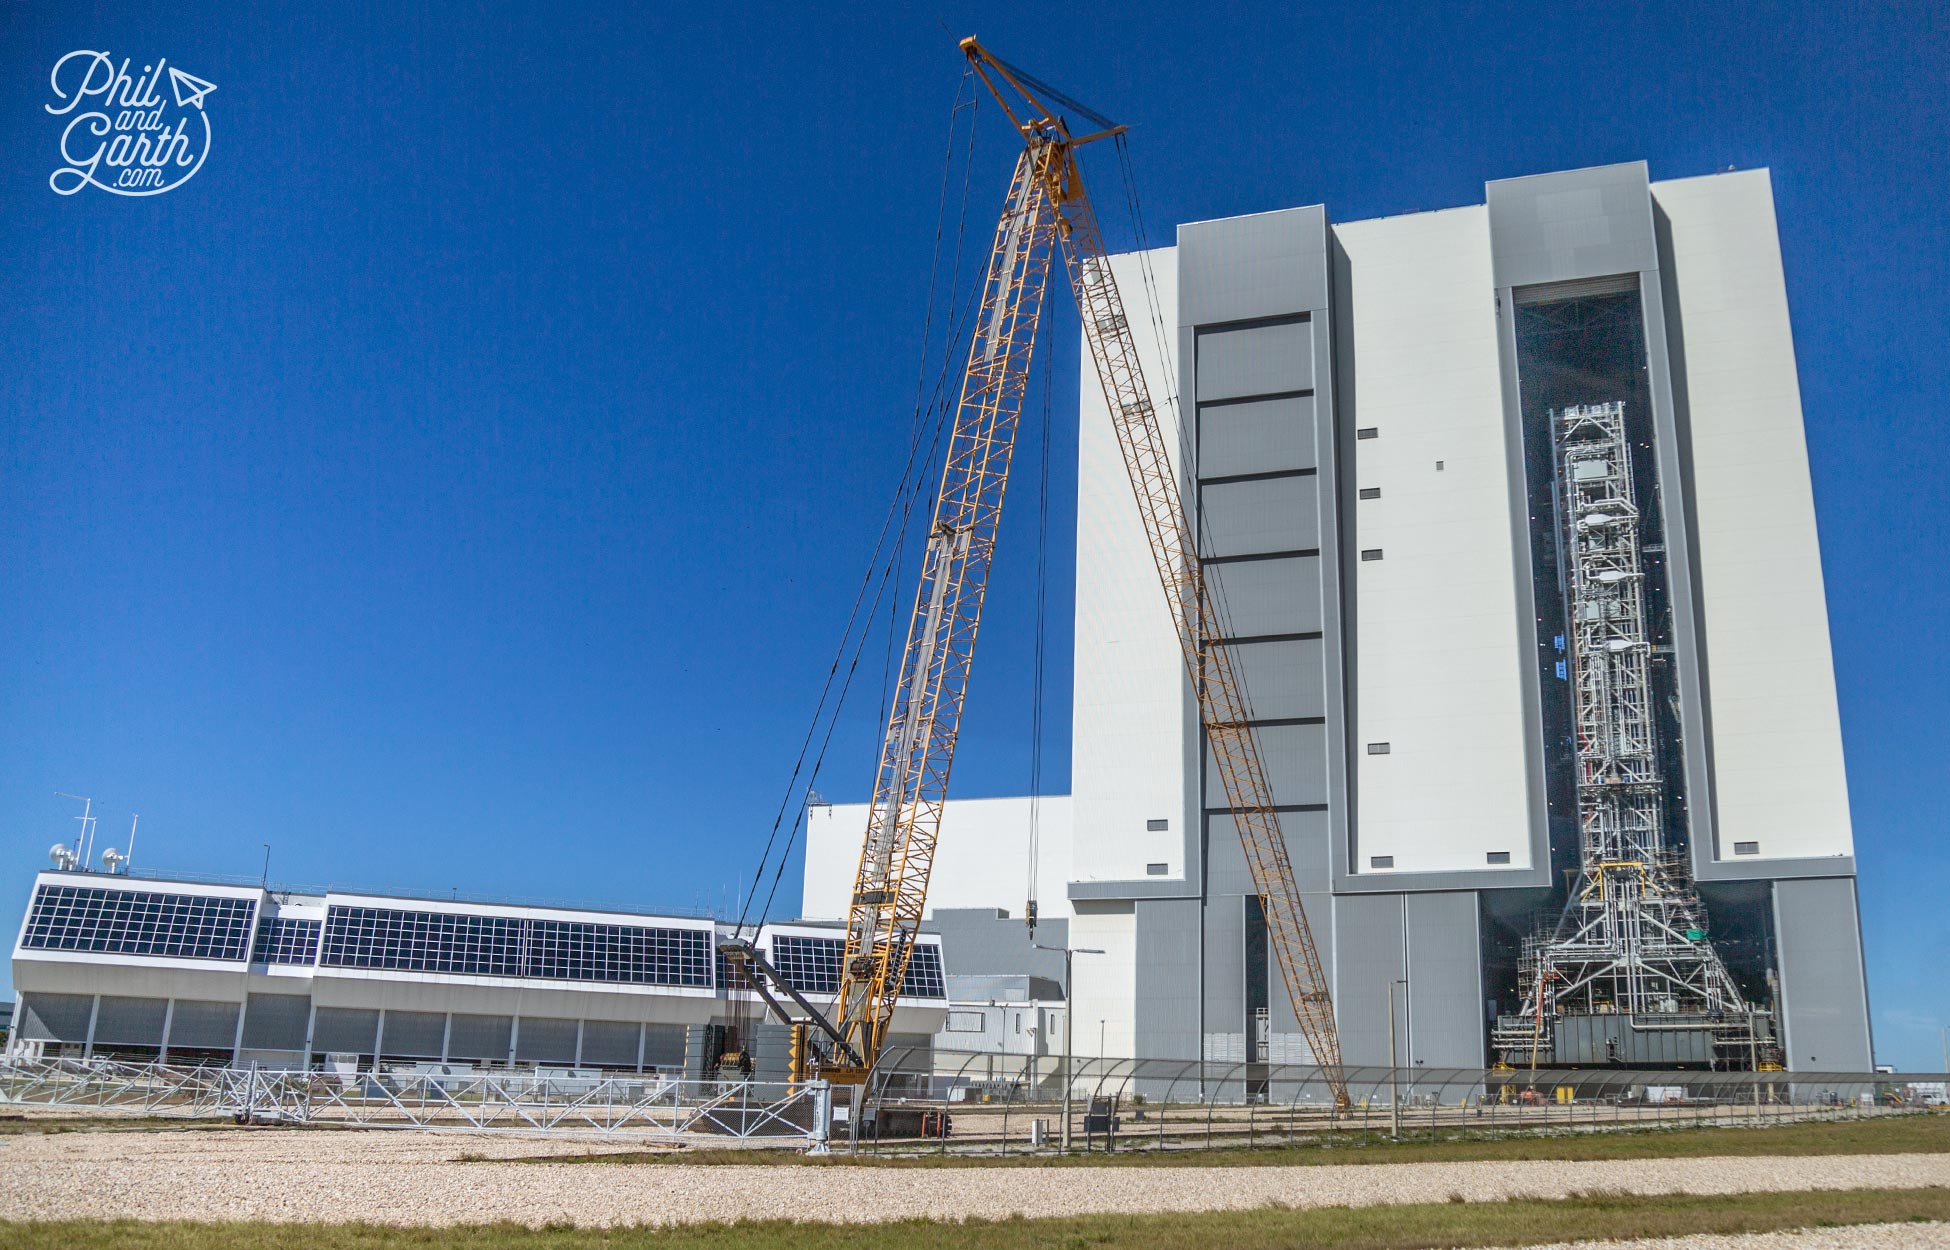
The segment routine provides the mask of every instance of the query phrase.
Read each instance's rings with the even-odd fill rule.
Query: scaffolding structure
[[[1759,1069],[1773,1055],[1771,1015],[1746,1001],[1708,936],[1706,916],[1680,849],[1667,837],[1665,792],[1651,674],[1653,644],[1647,614],[1640,516],[1623,402],[1569,406],[1551,414],[1574,707],[1579,874],[1553,931],[1527,939],[1518,968],[1524,1015],[1500,1017],[1493,1043],[1504,1064],[1637,1062],[1655,1043],[1668,1058]]]

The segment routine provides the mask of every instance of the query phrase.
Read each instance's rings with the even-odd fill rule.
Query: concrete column
[[[90,1018],[84,1043],[84,1058],[92,1058],[93,1054],[94,1038],[99,1009],[99,994],[91,998]]]
[[[169,1044],[173,1025],[174,997],[167,999],[159,1049],[158,1062],[166,1064],[168,1060]]]

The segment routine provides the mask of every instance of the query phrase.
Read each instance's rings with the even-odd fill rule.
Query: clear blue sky
[[[31,0],[0,10],[0,931],[11,934],[47,846],[72,829],[59,789],[95,795],[107,843],[140,811],[145,866],[255,875],[267,840],[277,880],[720,907],[752,867],[893,481],[908,429],[947,114],[967,32],[1124,121],[1154,227],[1321,200],[1341,220],[1479,202],[1485,179],[1644,157],[1656,179],[1767,165],[1774,177],[1823,542],[1880,1057],[1912,1068],[1940,1063],[1935,1027],[1950,1020],[1943,823],[1950,496],[1950,265],[1943,181],[1950,151],[1950,28],[1940,6],[1494,5],[911,5],[889,6],[333,4],[88,5]],[[140,200],[50,193],[57,123],[41,111],[52,61],[76,47],[161,57],[215,84],[209,164],[180,190]],[[1019,489],[1005,535],[956,782],[961,794],[1019,793],[1027,786],[1034,531],[1031,492]],[[1060,296],[1045,784],[1066,788],[1075,338]],[[857,800],[870,786],[874,698],[843,722],[821,788]],[[1010,146],[986,114],[971,217],[986,232]]]

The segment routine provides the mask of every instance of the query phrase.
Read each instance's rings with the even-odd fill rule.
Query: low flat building
[[[18,1004],[8,1054],[320,1067],[331,1054],[337,1064],[443,1063],[480,1067],[547,1067],[676,1073],[697,1067],[703,1026],[764,1018],[750,991],[733,988],[716,944],[730,929],[707,918],[331,892],[306,892],[74,871],[40,872],[12,957]],[[761,928],[755,946],[813,1002],[823,1006],[837,991],[843,935],[827,924],[776,924]],[[946,986],[938,937],[921,937],[892,1023],[898,1044],[926,1047],[947,1018]],[[784,1055],[765,1055],[762,1033],[757,1060],[763,1069],[782,1070]]]

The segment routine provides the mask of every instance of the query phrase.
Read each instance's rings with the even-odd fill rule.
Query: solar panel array
[[[251,898],[43,884],[35,894],[20,945],[27,949],[241,961],[246,956],[257,902]]]
[[[845,939],[782,934],[774,933],[770,940],[771,962],[794,988],[805,994],[833,995],[838,992]],[[910,956],[902,995],[929,998],[946,998],[945,983],[938,945],[916,945]]]
[[[711,986],[712,935],[704,930],[613,925],[585,922],[334,905],[327,911],[321,965],[331,967],[707,988]]]

